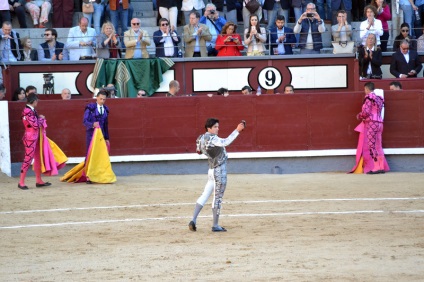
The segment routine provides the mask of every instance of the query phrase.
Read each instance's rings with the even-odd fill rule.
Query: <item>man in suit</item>
[[[57,37],[57,32],[55,29],[47,28],[44,33],[44,37],[46,41],[38,46],[37,50],[38,56],[38,61],[48,61],[65,60],[69,60],[68,55],[65,49],[65,44],[60,42],[56,41]]]
[[[292,48],[292,44],[296,44],[296,39],[292,29],[284,26],[285,24],[285,17],[282,15],[278,15],[275,21],[276,27],[271,29],[270,32],[271,36],[270,37],[272,50],[276,49],[278,52],[272,53],[275,55],[289,55],[293,54]]]
[[[180,41],[180,37],[177,34],[174,26],[169,27],[169,21],[165,18],[161,18],[159,21],[159,30],[154,32],[153,37],[154,42],[156,47],[156,57],[178,57],[178,45]]]
[[[131,21],[131,28],[124,33],[124,43],[126,47],[126,51],[125,58],[129,59],[132,58],[149,58],[149,55],[147,51],[146,46],[150,46],[150,38],[148,32],[144,30],[140,29],[141,20],[137,18],[133,18]]]
[[[96,34],[95,29],[88,27],[88,18],[82,17],[79,21],[79,25],[75,27],[72,27],[69,31],[67,42],[67,47],[69,51],[69,60],[89,60],[94,59],[95,55],[95,50]]]
[[[11,62],[20,61],[21,57],[22,46],[21,46],[19,34],[12,30],[12,26],[10,22],[6,21],[2,23],[2,28],[0,32],[0,46],[1,58],[3,62]]]
[[[200,18],[200,14],[195,11],[190,13],[189,19],[190,23],[184,27],[184,40],[186,45],[185,52],[185,57],[207,57],[206,42],[211,40],[212,36],[207,26],[199,23]]]
[[[422,70],[422,64],[419,57],[417,52],[409,49],[409,43],[406,39],[401,42],[400,48],[392,55],[392,58],[390,68],[390,73],[397,78],[417,77],[418,73]]]

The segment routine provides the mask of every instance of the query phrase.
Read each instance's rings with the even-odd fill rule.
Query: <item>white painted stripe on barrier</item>
[[[387,198],[345,198],[323,199],[304,199],[282,200],[264,200],[242,201],[224,201],[223,203],[228,205],[235,204],[246,204],[269,203],[286,203],[309,202],[324,202],[347,201],[403,201],[424,200],[424,197],[405,197],[391,198],[385,197]],[[169,203],[167,204],[139,204],[135,205],[113,206],[83,207],[60,208],[52,209],[28,210],[10,211],[6,211],[0,212],[0,214],[10,214],[31,213],[54,212],[74,211],[85,210],[108,209],[124,209],[137,208],[150,207],[173,206],[180,206],[195,205],[195,203]]]
[[[338,156],[352,156],[356,155],[356,149],[337,149],[333,150],[318,150],[296,151],[281,151],[259,152],[247,152],[229,153],[229,158],[234,159],[268,158],[278,158],[315,157]],[[199,155],[196,153],[190,153],[186,154],[164,154],[142,155],[114,156],[110,156],[111,163],[130,162],[141,162],[164,161],[172,161],[195,160],[207,159],[204,155]],[[392,149],[388,148],[384,149],[385,155],[420,155],[424,154],[424,148],[394,148]],[[81,163],[84,159],[84,157],[72,157],[68,159],[68,164]]]
[[[114,220],[100,220],[94,221],[72,222],[51,223],[47,224],[30,224],[24,225],[4,226],[0,226],[0,230],[3,229],[20,229],[25,228],[48,227],[70,226],[73,225],[91,225],[98,224],[121,223],[131,222],[152,221],[177,220],[184,219],[191,219],[191,216],[179,216],[175,217],[167,217],[145,218],[120,219]],[[372,210],[362,210],[360,211],[348,211],[334,212],[330,211],[324,212],[302,212],[280,213],[256,214],[243,214],[225,215],[221,215],[221,217],[270,217],[283,216],[324,215],[340,215],[363,214],[379,214],[402,213],[409,213],[407,214],[415,213],[417,214],[424,213],[424,210],[396,211]],[[199,216],[202,218],[209,218],[212,216]]]

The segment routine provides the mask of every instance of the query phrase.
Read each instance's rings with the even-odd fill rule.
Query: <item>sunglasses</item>
[[[44,36],[47,37],[45,36],[50,36],[52,34],[49,34],[45,33]]]
[[[170,24],[166,23],[162,23],[161,26],[168,26]]]
[[[140,25],[140,23],[130,23],[133,25]]]
[[[401,32],[409,32],[409,29],[402,29]]]

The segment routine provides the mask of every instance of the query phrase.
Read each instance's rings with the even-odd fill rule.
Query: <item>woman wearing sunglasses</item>
[[[411,50],[417,51],[417,41],[415,36],[411,35],[410,34],[410,27],[408,23],[403,23],[400,28],[400,34],[395,38],[393,46],[393,51],[397,51],[399,48],[402,41],[405,40],[409,42],[409,46],[410,50]]]

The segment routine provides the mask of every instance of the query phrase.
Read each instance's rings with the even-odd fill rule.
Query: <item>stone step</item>
[[[131,5],[133,7],[134,11],[153,11],[153,3],[151,2],[132,2]]]

